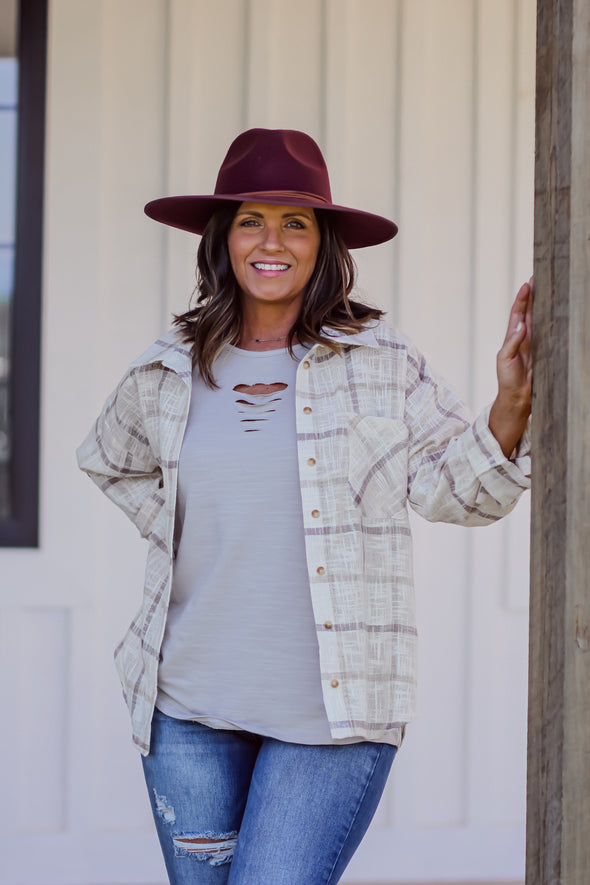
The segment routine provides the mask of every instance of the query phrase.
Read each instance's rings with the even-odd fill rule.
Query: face
[[[241,203],[233,220],[228,236],[228,247],[232,268],[243,297],[261,304],[292,304],[303,300],[305,288],[314,270],[320,243],[320,233],[313,209],[306,207],[284,206],[256,203]]]

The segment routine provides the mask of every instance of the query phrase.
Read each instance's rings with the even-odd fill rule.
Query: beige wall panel
[[[516,96],[515,107],[515,141],[516,169],[514,193],[515,209],[514,241],[515,245],[515,254],[513,286],[520,284],[523,272],[526,274],[532,268],[533,216],[531,209],[534,200],[535,106],[536,15],[536,3],[532,0],[517,0],[516,26],[518,37],[518,48],[515,61]]]
[[[370,0],[361,4],[355,0],[327,0],[326,57],[326,87],[325,151],[330,171],[333,197],[337,203],[365,209],[398,220],[398,196],[400,53],[400,2],[396,0]],[[399,252],[399,239],[364,251],[355,249],[353,254],[359,269],[359,292],[362,299],[385,309],[394,321],[396,312],[396,264]]]
[[[324,121],[324,53],[325,25],[323,0],[298,0],[296,6],[289,0],[250,0],[248,31],[245,109],[245,128],[257,127],[303,129],[318,140],[322,140]]]
[[[408,728],[408,744],[411,748],[413,781],[410,799],[403,800],[400,809],[413,825],[423,827],[462,825],[467,823],[465,803],[466,775],[465,762],[468,716],[466,706],[469,671],[467,557],[468,538],[454,526],[440,525],[434,527],[415,517],[412,522],[414,539],[418,629],[420,637],[418,720]]]
[[[11,671],[17,687],[17,698],[27,698],[26,703],[19,703],[15,717],[11,717],[11,730],[18,738],[13,759],[15,781],[18,787],[13,807],[13,825],[19,835],[26,834],[30,837],[40,833],[54,833],[64,830],[68,823],[66,786],[67,780],[68,724],[70,719],[69,696],[70,665],[70,631],[69,614],[65,609],[25,609],[13,614],[14,640]]]
[[[510,306],[513,282],[514,245],[515,125],[515,101],[516,97],[515,64],[517,41],[515,26],[516,4],[511,0],[485,0],[477,5],[477,61],[476,80],[478,96],[478,109],[475,134],[477,153],[475,176],[476,199],[474,220],[475,258],[474,291],[474,349],[478,356],[473,365],[472,384],[473,399],[483,403],[495,396],[495,374],[489,370],[495,365],[496,352],[505,334],[507,312]]]
[[[170,30],[168,90],[168,119],[165,193],[211,193],[220,160],[220,145],[224,151],[245,121],[244,105],[248,18],[248,4],[240,0],[222,0],[213,4],[207,0],[170,0]]]
[[[161,285],[161,231],[143,215],[143,205],[151,195],[155,178],[162,180],[166,137],[162,125],[168,96],[166,71],[167,55],[167,0],[126,0],[123,5],[115,0],[107,0],[103,5],[103,25],[101,37],[101,62],[102,66],[100,135],[101,151],[101,234],[99,243],[101,267],[98,325],[99,332],[98,349],[105,371],[116,382],[129,361],[142,350],[159,333]]]
[[[400,221],[402,225],[400,292],[400,323],[452,385],[465,395],[465,379],[469,377],[470,310],[474,143],[473,136],[473,85],[474,81],[473,32],[474,5],[472,0],[412,0],[404,4],[403,72],[401,128]]]
[[[13,643],[11,639],[14,635],[13,612],[8,608],[3,606],[0,610],[0,668],[5,677],[0,680],[0,706],[8,714],[13,715],[18,703],[17,698],[17,686],[12,674]],[[9,833],[14,829],[14,823],[12,809],[16,800],[17,787],[12,778],[8,778],[5,787],[6,801],[0,803],[0,832]],[[8,759],[14,754],[16,743],[16,738],[10,729],[4,728],[0,730],[0,753],[3,759]]]

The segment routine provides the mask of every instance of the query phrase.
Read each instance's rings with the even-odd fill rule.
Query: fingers
[[[533,289],[532,285],[532,281],[528,281],[521,286],[517,294],[510,313],[519,313],[524,316],[526,313],[532,300],[532,293]]]
[[[506,344],[514,335],[521,332],[521,324],[526,328],[520,340],[524,340],[527,334],[530,334],[532,327],[532,314],[533,286],[531,277],[529,281],[521,286],[517,294],[511,309],[505,341]]]
[[[516,325],[510,332],[510,326],[501,352],[503,352],[506,358],[511,359],[515,357],[526,338],[528,333],[528,327],[522,318],[517,321]]]
[[[499,389],[499,394],[514,401],[530,403],[532,376],[532,317],[533,283],[532,278],[520,287],[511,309],[505,340],[497,356],[497,370]]]
[[[498,356],[501,360],[512,361],[518,358],[521,362],[524,369],[528,369],[531,357],[532,312],[533,290],[532,276],[529,281],[521,286],[517,294],[511,309],[506,335],[501,349]]]
[[[534,294],[533,277],[531,277],[528,282],[529,288],[529,297],[527,305],[526,317],[526,321],[528,329],[532,331],[533,311]]]

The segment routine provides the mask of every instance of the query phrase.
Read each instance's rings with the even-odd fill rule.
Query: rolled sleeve
[[[530,422],[511,458],[507,459],[489,427],[489,416],[492,405],[488,405],[479,415],[467,432],[473,435],[474,445],[466,445],[466,453],[476,476],[486,476],[486,485],[492,494],[496,491],[500,499],[510,492],[510,487],[506,483],[511,483],[521,490],[530,489]]]

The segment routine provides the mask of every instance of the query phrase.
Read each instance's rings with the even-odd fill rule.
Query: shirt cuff
[[[507,480],[512,485],[516,484],[521,490],[530,488],[531,461],[530,456],[531,433],[530,428],[530,419],[519,443],[509,458],[505,456],[498,442],[489,428],[489,416],[492,405],[488,405],[478,416],[468,432],[472,434],[476,446],[468,446],[467,456],[477,476],[482,476],[494,470],[502,484]]]

